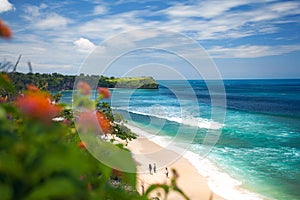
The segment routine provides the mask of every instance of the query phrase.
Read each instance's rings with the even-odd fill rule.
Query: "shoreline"
[[[147,132],[138,127],[131,124],[127,124],[125,125],[138,135],[137,139],[133,140],[128,143],[128,148],[132,153],[133,157],[137,163],[137,184],[136,188],[138,192],[142,194],[142,184],[145,192],[150,184],[159,183],[170,183],[171,179],[166,177],[165,172],[165,167],[167,167],[169,171],[169,177],[173,176],[172,169],[176,170],[178,174],[177,184],[180,189],[192,200],[210,200],[223,200],[223,198],[212,191],[209,187],[208,181],[205,177],[200,174],[196,168],[188,159],[177,153],[175,151],[169,150],[152,141],[144,135],[148,133]],[[174,199],[178,200],[185,199],[176,192],[170,192],[167,199],[170,200]],[[157,170],[158,172],[150,174],[149,169],[149,164],[153,166],[155,162]],[[152,195],[157,196],[157,194],[151,194]]]
[[[138,138],[129,142],[128,147],[132,153],[134,158],[138,164],[137,168],[138,174],[138,180],[143,179],[150,179],[151,183],[157,183],[160,181],[164,180],[164,169],[162,166],[168,166],[169,172],[172,167],[175,168],[179,175],[182,179],[180,184],[178,178],[178,185],[187,195],[191,194],[189,197],[196,200],[209,199],[211,194],[213,194],[213,200],[223,200],[227,199],[234,200],[238,200],[242,199],[247,200],[263,200],[267,198],[251,191],[245,189],[241,187],[242,183],[240,181],[233,178],[226,173],[221,171],[207,158],[203,159],[199,159],[199,155],[189,150],[182,151],[182,149],[172,146],[168,146],[169,142],[167,137],[161,136],[157,136],[139,126],[130,122],[125,124],[129,128],[134,132],[138,134]],[[151,177],[149,174],[148,164],[152,163],[159,161],[163,169],[161,172],[160,178],[155,178],[156,182]],[[140,181],[138,181],[137,190],[141,193],[141,188]],[[201,189],[202,195],[198,194]],[[179,198],[167,198],[170,199],[181,199]],[[194,187],[198,185],[200,187]]]

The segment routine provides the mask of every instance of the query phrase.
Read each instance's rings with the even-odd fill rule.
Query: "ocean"
[[[226,107],[219,106],[216,109],[227,114],[223,122],[214,121],[212,113],[212,95],[219,96],[212,91],[208,91],[205,81],[157,81],[161,84],[158,90],[139,89],[135,90],[125,89],[112,89],[111,103],[114,111],[122,113],[129,122],[141,127],[148,132],[156,135],[156,142],[164,146],[173,138],[177,138],[171,141],[179,147],[187,150],[185,157],[191,161],[201,174],[207,178],[209,185],[213,191],[227,199],[266,199],[295,200],[300,198],[300,79],[282,79],[278,80],[227,80],[223,81],[226,93]],[[218,139],[205,157],[199,155],[207,145],[203,145],[206,135],[215,132],[221,133]],[[71,103],[71,91],[63,93],[62,102]],[[190,136],[193,131],[192,140]]]

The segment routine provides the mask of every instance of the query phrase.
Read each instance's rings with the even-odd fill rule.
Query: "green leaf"
[[[11,199],[12,195],[12,193],[11,189],[8,185],[0,184],[0,190],[1,198],[2,200],[6,200]]]
[[[162,188],[167,196],[168,192],[169,192],[169,186],[165,184],[154,184],[149,187],[148,188],[145,193],[146,197],[147,196],[153,191],[159,188]]]
[[[63,198],[67,199],[76,194],[76,187],[69,180],[62,178],[51,178],[53,179],[48,179],[45,183],[35,188],[35,190],[26,198],[25,199],[29,200],[33,200],[38,199],[36,200],[43,199],[63,199]]]
[[[18,178],[22,177],[23,174],[24,176],[24,173],[22,165],[14,155],[9,155],[5,153],[0,153],[0,174],[5,174],[3,175],[9,176],[13,178]]]
[[[136,182],[136,178],[135,174],[136,170],[136,166],[130,152],[126,150],[120,148],[115,145],[105,141],[99,139],[87,134],[81,134],[83,141],[87,144],[89,152],[98,160],[104,164],[110,167],[118,170],[124,172],[124,178],[127,183],[135,187]]]
[[[51,175],[52,173],[59,172],[67,172],[75,176],[89,172],[90,169],[91,171],[91,167],[89,162],[80,151],[80,149],[77,149],[77,145],[73,148],[66,146],[59,145],[55,145],[55,148],[47,149],[48,151],[43,155],[41,166],[44,170],[45,175]]]

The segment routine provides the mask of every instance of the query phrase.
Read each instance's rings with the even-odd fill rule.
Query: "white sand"
[[[137,168],[138,172],[137,177],[137,189],[139,193],[142,193],[142,184],[144,187],[145,192],[149,186],[149,185],[157,183],[170,183],[171,179],[173,175],[171,169],[175,169],[179,176],[177,180],[177,186],[184,191],[187,196],[192,200],[206,200],[211,199],[218,200],[223,199],[213,193],[212,193],[209,187],[205,178],[199,174],[195,167],[186,159],[181,156],[173,151],[166,149],[151,141],[142,135],[148,134],[144,130],[132,125],[127,125],[131,130],[137,134],[142,133],[138,138],[128,143],[128,147],[131,151],[135,160],[138,164]],[[176,192],[171,192],[168,196],[167,200],[178,200],[185,199]],[[156,163],[157,173],[150,173],[148,167],[150,163],[153,166],[154,163]],[[157,193],[160,192],[162,198],[164,195],[163,191],[156,191],[155,193],[151,193],[151,197],[157,196]],[[169,171],[169,178],[166,178],[165,171],[165,167],[167,167]]]

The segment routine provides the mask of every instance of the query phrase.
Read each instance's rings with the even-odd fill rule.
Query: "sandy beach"
[[[223,199],[212,192],[208,186],[206,179],[199,174],[196,169],[189,161],[173,151],[163,148],[140,134],[138,133],[145,132],[138,127],[131,125],[127,126],[135,133],[139,134],[138,138],[128,143],[128,147],[132,152],[133,156],[137,163],[137,189],[139,193],[142,193],[143,187],[145,192],[150,185],[156,183],[170,183],[172,175],[174,176],[171,169],[175,169],[179,175],[177,181],[177,186],[184,191],[187,196],[192,200],[208,200],[210,199],[219,200]],[[169,193],[167,200],[176,200],[185,199],[178,193],[173,191]],[[149,169],[149,163],[153,167],[155,162],[156,168],[156,173],[154,173],[152,168],[151,175]],[[160,192],[163,198],[163,191],[156,191],[151,197],[157,196],[157,193]],[[166,177],[165,171],[165,167],[167,167],[169,172],[169,178]]]

